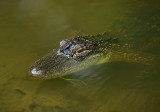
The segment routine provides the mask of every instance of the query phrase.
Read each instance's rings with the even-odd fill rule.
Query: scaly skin
[[[89,67],[93,65],[98,64],[104,63],[109,61],[125,61],[141,63],[146,64],[150,59],[151,61],[150,57],[143,58],[141,57],[134,51],[131,52],[132,46],[131,44],[126,44],[126,38],[124,42],[123,39],[118,38],[116,38],[121,36],[119,34],[119,36],[114,34],[114,35],[108,32],[104,32],[106,33],[96,35],[94,36],[78,36],[78,38],[87,40],[93,42],[91,43],[96,43],[96,49],[92,50],[92,52],[88,55],[84,56],[83,60],[76,59],[67,57],[62,55],[58,55],[59,47],[54,49],[49,53],[36,62],[30,67],[29,72],[30,76],[35,77],[33,78],[47,79],[60,77],[70,73],[76,72]],[[110,60],[110,56],[112,57]],[[74,39],[73,37],[71,40]],[[110,55],[113,54],[112,56]]]
[[[111,39],[108,35],[108,33],[103,33],[105,34],[100,34],[93,36],[81,36],[77,37],[80,39],[84,39],[93,43],[96,43],[96,48],[92,48],[92,52],[88,55],[84,56],[83,60],[82,60],[78,58],[74,59],[75,58],[69,58],[65,56],[61,55],[58,55],[58,52],[59,48],[56,48],[54,49],[48,54],[36,62],[31,66],[29,70],[30,76],[37,78],[43,78],[48,79],[53,78],[60,77],[66,74],[79,71],[80,70],[84,69],[92,65],[96,64],[108,56],[108,55],[115,46],[118,41],[118,39],[113,36]]]

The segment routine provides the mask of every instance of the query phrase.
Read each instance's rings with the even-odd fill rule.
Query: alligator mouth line
[[[35,78],[43,78],[47,79],[51,78],[55,78],[63,76],[63,75],[78,71],[79,71],[88,67],[92,65],[96,64],[97,60],[98,62],[98,57],[100,57],[100,55],[98,54],[92,55],[81,61],[78,61],[72,58],[64,57],[66,56],[57,55],[57,51],[54,50],[50,52],[50,53],[39,60],[32,65],[29,70],[29,75]]]

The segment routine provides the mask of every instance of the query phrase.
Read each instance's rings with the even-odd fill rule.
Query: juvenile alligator
[[[75,37],[71,39],[66,39],[61,41],[60,43],[60,47],[58,47],[54,49],[48,54],[36,62],[30,67],[29,72],[30,76],[40,78],[54,78],[62,76],[66,74],[78,71],[86,68],[94,64],[96,64],[104,59],[109,55],[111,51],[114,47],[113,46],[117,45],[118,40],[115,36],[111,38],[110,37],[108,33],[103,33],[105,34],[100,34],[93,36],[81,36]]]
[[[116,57],[117,60],[120,56],[127,58],[125,60],[129,59],[129,57],[131,61],[135,61],[139,63],[150,59],[140,57],[134,52],[135,53],[131,52],[131,54],[128,49],[130,49],[131,44],[126,44],[126,38],[124,42],[122,38],[121,41],[114,33],[114,35],[106,32],[106,33],[93,36],[80,36],[69,39],[62,40],[60,43],[60,46],[54,49],[48,54],[36,62],[30,67],[29,72],[30,76],[37,78],[42,78],[46,79],[60,77],[66,74],[76,72],[96,64],[107,62],[112,52],[113,53],[112,57]],[[120,53],[122,54],[118,54],[119,53]],[[117,53],[118,55],[116,56]]]

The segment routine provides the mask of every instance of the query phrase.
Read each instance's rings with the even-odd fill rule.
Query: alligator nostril
[[[34,76],[42,74],[42,70],[36,69],[38,68],[33,68],[31,72],[33,75],[33,76],[36,75]]]

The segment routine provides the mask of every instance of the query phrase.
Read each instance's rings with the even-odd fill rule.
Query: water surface
[[[159,112],[160,98],[160,75],[160,68],[159,64],[160,50],[160,8],[158,0],[109,0],[82,0],[78,1],[72,0],[63,1],[57,0],[0,0],[0,49],[1,53],[0,58],[0,111],[3,112],[80,112]],[[69,38],[78,35],[88,34],[93,35],[104,32],[106,31],[113,34],[117,34],[117,38],[121,39],[132,47],[127,54],[122,53],[115,55],[113,53],[113,59],[111,56],[111,61],[95,66],[76,73],[71,74],[67,77],[83,81],[88,85],[85,85],[79,82],[72,82],[61,79],[41,80],[34,80],[27,76],[29,66],[44,55],[57,46],[62,39]],[[135,53],[137,56],[134,57]]]

